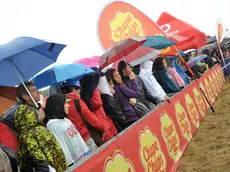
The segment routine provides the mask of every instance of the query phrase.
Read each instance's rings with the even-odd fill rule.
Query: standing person
[[[155,109],[157,104],[158,104],[157,99],[157,98],[152,96],[149,92],[142,80],[139,76],[134,74],[132,70],[131,66],[124,61],[120,61],[118,65],[118,70],[121,76],[123,82],[131,89],[132,89],[131,84],[131,80],[129,76],[131,75],[135,75],[135,79],[134,79],[138,87],[138,91],[137,93],[139,94],[138,98],[140,102],[141,102],[150,110],[151,110]]]
[[[105,110],[106,114],[110,115],[109,117],[112,119],[118,131],[119,132],[123,131],[127,126],[127,120],[123,112],[119,103],[115,97],[114,98],[115,91],[113,88],[114,86],[111,77],[108,75],[104,76],[101,76],[100,79],[98,87],[101,94],[104,110]]]
[[[175,83],[177,86],[178,87],[185,87],[186,85],[181,75],[177,72],[175,66],[174,68],[174,63],[173,58],[169,57],[170,58],[166,58],[167,64],[167,69],[169,74],[171,78]]]
[[[81,86],[79,81],[72,79],[68,79],[64,85],[64,87],[67,92],[66,91],[67,97],[71,100],[68,102],[69,106],[69,114],[67,117],[76,127],[87,145],[92,151],[97,149],[97,144],[99,147],[102,143],[102,135],[105,133],[106,129],[102,121],[94,114],[90,111],[84,101],[83,102],[80,96],[81,90]],[[79,105],[80,109],[79,110],[77,106],[75,105]],[[91,127],[92,128],[87,128],[87,127]]]
[[[171,79],[167,71],[167,63],[164,57],[159,57],[154,61],[153,65],[154,71],[153,73],[155,77],[158,82],[162,87],[167,94],[173,94],[180,91],[181,90],[180,88],[176,86],[175,82]]]
[[[117,135],[117,130],[113,122],[107,115],[104,110],[103,105],[98,87],[99,81],[101,74],[100,70],[97,68],[91,68],[96,72],[88,76],[85,76],[81,81],[82,85],[82,90],[81,94],[82,98],[85,102],[91,111],[91,112],[95,114],[103,124],[106,129],[105,132],[102,142],[103,143],[107,142],[109,140],[115,136]]]
[[[20,100],[22,102],[19,107],[16,111],[14,120],[15,126],[18,132],[19,143],[18,154],[19,161],[21,170],[26,172],[37,171],[54,171],[54,168],[58,172],[63,172],[68,167],[66,162],[65,157],[59,144],[54,136],[45,126],[42,120],[45,118],[43,110],[38,111],[33,103],[32,98],[28,94],[22,83],[17,87],[17,96]],[[34,100],[38,102],[40,99],[40,94],[32,82],[25,82],[24,84],[28,89]]]
[[[139,90],[137,85],[135,81],[135,77],[132,75],[130,76],[131,78],[132,89],[131,89],[124,84],[118,71],[114,69],[111,69],[107,71],[107,75],[109,75],[113,78],[112,79],[114,86],[115,94],[114,94],[120,104],[125,115],[128,123],[127,124],[128,126],[137,121],[140,117],[136,110],[135,109],[134,105],[135,105],[138,99],[139,94],[138,93]]]
[[[211,55],[209,51],[210,50],[205,49],[207,50],[203,50],[202,53],[207,56],[204,60],[206,64],[207,64],[209,68],[212,68],[215,64]]]
[[[45,113],[48,121],[47,126],[47,127],[54,135],[58,141],[65,155],[65,157],[69,166],[78,161],[89,154],[91,152],[90,150],[84,141],[76,128],[70,120],[66,118],[68,114],[69,110],[69,107],[68,102],[65,95],[59,94],[55,94],[50,96],[47,100],[46,104]]]
[[[140,73],[139,75],[143,81],[146,87],[152,96],[157,98],[158,102],[169,101],[169,97],[167,96],[165,92],[161,86],[157,81],[153,75],[152,70],[153,62],[150,60],[143,62],[140,66]]]

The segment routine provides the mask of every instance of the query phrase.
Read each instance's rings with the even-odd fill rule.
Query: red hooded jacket
[[[82,121],[79,113],[76,109],[74,99],[80,100],[79,101],[79,103],[81,108],[82,114],[84,118],[88,123],[99,131],[103,133],[105,132],[104,124],[99,120],[95,114],[90,111],[85,103],[80,98],[80,97],[74,94],[69,94],[66,96],[70,99],[73,99],[68,102],[69,106],[69,115],[66,117],[71,120],[71,122],[75,125],[83,139],[86,141],[90,138],[91,138],[90,134],[87,128]]]
[[[93,93],[90,104],[91,104],[92,113],[94,113],[100,121],[104,124],[105,128],[105,133],[104,137],[102,141],[104,143],[111,139],[112,138],[117,135],[117,130],[113,122],[106,114],[104,110],[102,101],[100,93],[98,88],[96,88]]]

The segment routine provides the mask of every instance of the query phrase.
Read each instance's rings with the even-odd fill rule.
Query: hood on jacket
[[[20,134],[25,132],[32,128],[37,126],[40,125],[44,125],[42,121],[39,119],[37,111],[34,107],[23,104],[22,103],[16,111],[15,114],[14,124],[15,122],[15,127]]]
[[[143,69],[149,72],[152,72],[153,62],[150,60],[148,60],[144,62],[140,65],[140,69]]]
[[[100,78],[98,87],[101,94],[107,94],[111,96],[113,96],[114,90],[110,87],[108,82],[106,76],[104,76],[100,77]]]
[[[61,94],[54,94],[56,95],[52,95],[47,99],[45,111],[46,117],[48,120],[53,119],[63,119],[68,115],[65,113],[64,106],[64,105],[66,101],[66,96]]]

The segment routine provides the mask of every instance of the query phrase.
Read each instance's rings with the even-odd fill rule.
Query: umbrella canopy
[[[56,61],[60,52],[64,49],[66,45],[59,44],[47,42],[46,41],[29,37],[19,37],[6,44],[0,45],[0,85],[5,86],[15,86],[21,83],[20,77],[23,81],[28,80],[43,69]]]
[[[101,56],[100,61],[100,68],[102,69],[109,65],[110,64],[122,58],[123,57],[127,56],[129,54],[137,48],[141,46],[146,40],[147,42],[147,38],[143,37],[135,37],[133,38],[129,38],[125,40],[123,40],[117,43],[113,46],[111,47]]]
[[[187,63],[188,64],[190,68],[197,64],[198,63],[203,60],[208,56],[206,55],[201,55],[190,59]],[[187,70],[184,66],[183,69],[185,72]]]
[[[160,52],[159,50],[156,50],[152,48],[142,46],[138,48],[132,52],[128,55],[127,55],[125,59],[127,63],[128,63],[132,66],[135,66],[144,62],[145,61],[150,60],[148,59],[152,59],[161,53]],[[116,61],[112,66],[112,68],[117,68],[120,61],[120,60]]]
[[[217,43],[217,41],[216,36],[214,36],[210,37],[207,41],[207,44],[216,43]],[[224,40],[223,40],[221,45],[223,45],[229,41],[230,41],[230,37],[226,37],[228,38],[224,38]]]
[[[94,73],[94,71],[88,67],[82,64],[64,64],[60,65],[57,65],[50,69],[49,69],[42,73],[37,76],[33,79],[36,86],[36,87],[40,89],[41,88],[59,83],[69,79],[80,78],[84,76],[89,74]]]
[[[142,45],[145,46],[150,47],[160,50],[160,49],[164,49],[171,46],[175,45],[176,43],[167,38],[163,36],[146,36],[148,37],[145,37],[149,39]]]
[[[210,37],[207,41],[207,44],[213,43],[217,41],[216,36],[214,36]]]
[[[209,44],[204,46],[199,49],[198,48],[198,53],[202,52],[204,50],[209,50],[217,48],[217,43],[211,43],[213,44]]]
[[[75,61],[74,60],[74,64],[81,63],[79,64],[83,64],[91,68],[94,67],[95,67],[99,66],[100,60],[100,56],[92,56],[94,57],[80,59]]]

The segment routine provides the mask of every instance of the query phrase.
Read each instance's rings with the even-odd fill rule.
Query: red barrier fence
[[[124,132],[117,138],[86,161],[76,164],[68,170],[84,172],[133,172],[171,172],[176,171],[181,159],[181,157],[191,139],[195,134],[199,126],[201,121],[207,113],[209,106],[202,94],[196,82],[193,82],[181,92],[177,94],[172,98],[170,103],[165,103],[157,109],[155,110]],[[213,104],[224,84],[224,76],[220,65],[216,65],[199,79],[200,86],[212,104]]]

